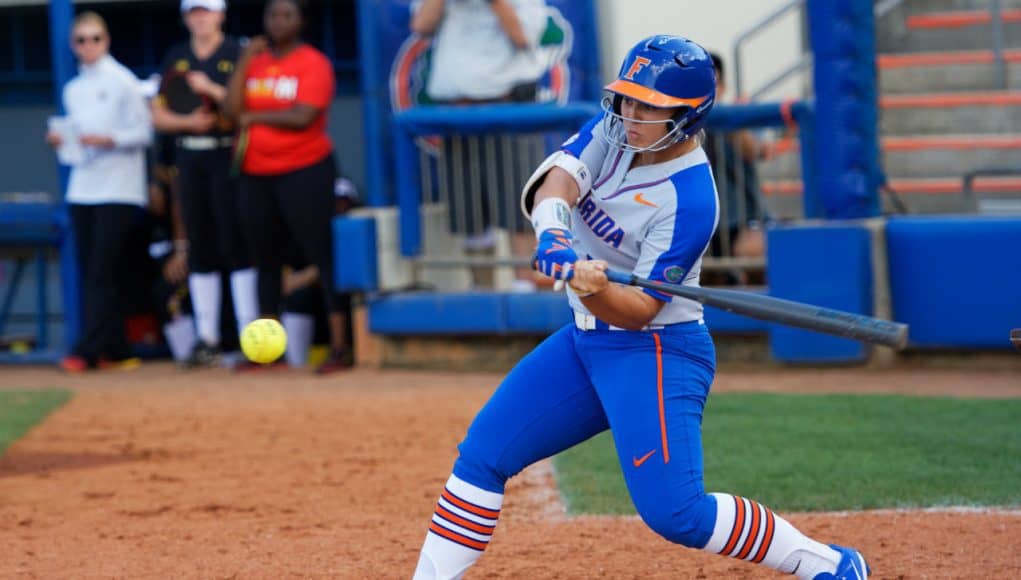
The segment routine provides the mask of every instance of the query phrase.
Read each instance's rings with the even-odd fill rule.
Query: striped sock
[[[781,572],[795,575],[800,579],[811,579],[823,572],[833,573],[840,560],[840,554],[828,546],[815,541],[804,535],[784,519],[757,502],[733,495],[714,493],[717,505],[717,517],[712,536],[703,550],[765,565]]]
[[[444,580],[461,578],[465,572],[482,554],[489,542],[498,520],[504,494],[486,491],[462,480],[452,474],[438,502],[424,543],[413,580]]]

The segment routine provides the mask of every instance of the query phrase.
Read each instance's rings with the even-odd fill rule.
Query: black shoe
[[[315,369],[315,374],[322,375],[349,370],[354,366],[353,358],[349,352],[345,351],[332,351],[327,359]]]
[[[202,341],[198,341],[194,347],[190,356],[182,363],[182,367],[187,369],[200,368],[209,368],[219,366],[221,356],[222,352],[219,346],[212,346],[207,344]]]

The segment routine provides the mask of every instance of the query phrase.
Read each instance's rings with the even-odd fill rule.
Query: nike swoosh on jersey
[[[633,198],[635,202],[644,205],[651,207],[658,207],[658,205],[645,199],[643,193],[640,192],[635,194]]]

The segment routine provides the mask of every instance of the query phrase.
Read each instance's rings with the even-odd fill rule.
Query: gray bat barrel
[[[728,311],[755,318],[826,333],[862,341],[903,349],[907,344],[908,326],[904,324],[753,293],[724,289],[692,287],[651,281],[629,274],[610,270],[606,273],[611,282],[647,288],[692,300]]]

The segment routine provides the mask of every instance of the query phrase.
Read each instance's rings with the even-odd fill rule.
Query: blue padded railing
[[[419,187],[419,159],[414,138],[422,136],[438,136],[456,134],[518,133],[563,130],[574,131],[599,111],[598,105],[591,103],[572,103],[565,105],[541,104],[504,104],[461,106],[420,106],[394,115],[397,200],[400,213],[401,254],[409,258],[421,253],[421,227],[419,209],[421,198]]]
[[[564,130],[575,131],[600,110],[596,103],[571,103],[566,105],[538,104],[502,104],[463,106],[422,106],[409,109],[393,116],[397,196],[400,218],[400,249],[404,257],[415,257],[421,253],[421,219],[419,211],[421,201],[419,159],[415,138],[427,136],[505,134]],[[750,105],[720,105],[713,109],[710,118],[710,126],[723,131],[744,128],[778,127],[794,125],[800,126],[801,149],[806,215],[813,217],[818,207],[810,161],[806,156],[811,156],[812,123],[807,122],[813,114],[812,103],[800,102],[765,103]]]

